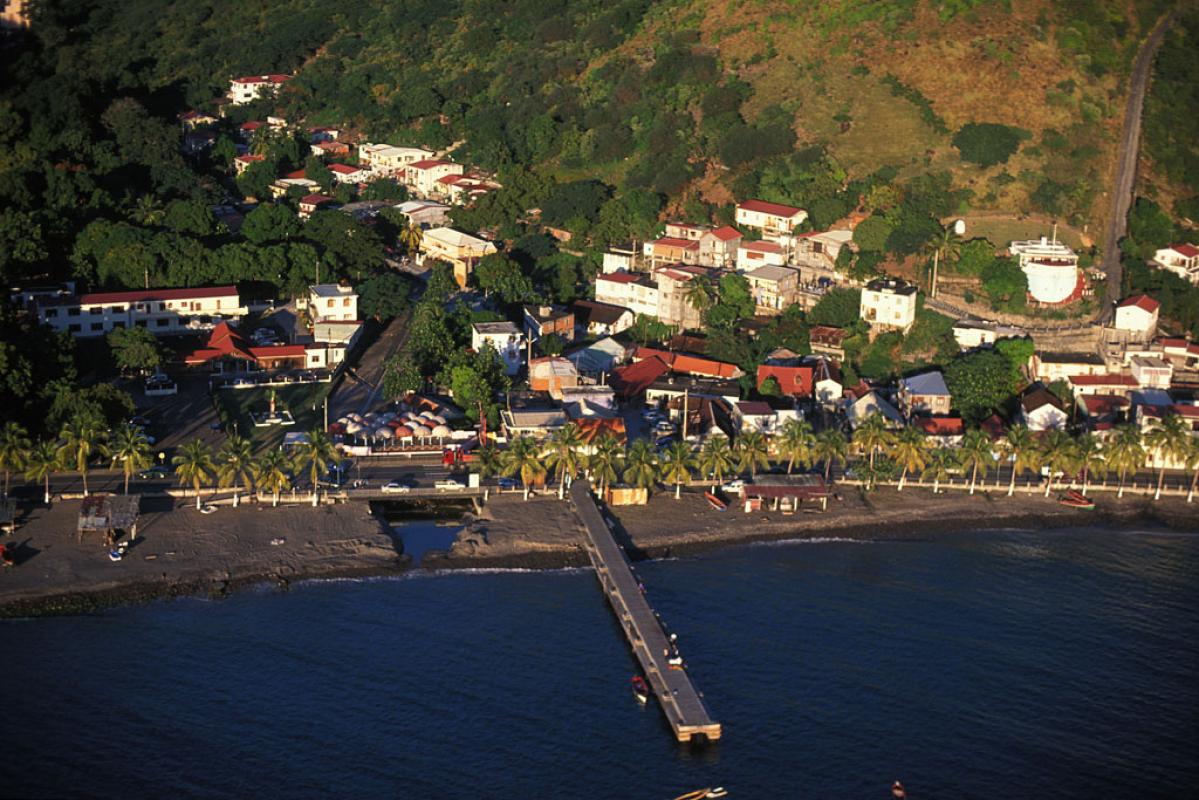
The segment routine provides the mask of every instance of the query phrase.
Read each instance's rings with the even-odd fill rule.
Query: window
[[[124,321],[115,321],[112,326],[114,330],[117,329],[123,329],[126,327]]]
[[[96,331],[102,331],[104,326],[102,322],[93,322],[90,327],[91,331],[95,332]]]
[[[155,320],[156,327],[165,327],[169,326],[170,322],[170,318],[160,318]]]
[[[351,304],[351,298],[348,298],[348,297],[343,299],[343,307],[349,307]]]
[[[327,302],[327,307],[332,309],[335,305],[335,300],[331,299],[330,298]]]
[[[81,324],[71,324],[67,327],[70,333],[79,333],[81,330]]]
[[[44,317],[48,319],[52,318],[56,318],[58,315],[58,309],[46,309],[44,312]]]
[[[68,316],[75,317],[80,316],[80,310],[77,306],[72,308],[68,309]]]

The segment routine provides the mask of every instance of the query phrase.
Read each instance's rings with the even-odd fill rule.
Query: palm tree
[[[812,450],[812,456],[815,461],[823,461],[825,465],[824,474],[825,482],[829,480],[834,461],[844,463],[848,452],[848,443],[843,433],[839,430],[830,428],[823,431],[816,436]]]
[[[1146,447],[1153,452],[1159,463],[1159,475],[1154,499],[1159,500],[1163,488],[1166,463],[1173,461],[1184,461],[1189,447],[1188,441],[1190,434],[1187,424],[1179,414],[1169,413],[1156,421],[1151,429],[1144,436]]]
[[[776,442],[779,454],[788,459],[787,474],[791,474],[794,466],[798,463],[803,468],[810,466],[813,458],[813,448],[815,441],[811,425],[805,420],[793,418],[785,422]]]
[[[44,503],[49,506],[50,500],[50,476],[61,467],[58,445],[53,441],[40,441],[27,454],[24,460],[25,466],[25,477],[29,480],[44,482]]]
[[[1199,439],[1195,438],[1191,438],[1186,459],[1187,467],[1194,471],[1187,497],[1187,502],[1191,503],[1196,492],[1197,486],[1199,483]]]
[[[713,482],[713,492],[723,480],[724,476],[734,468],[734,454],[727,439],[722,436],[712,436],[705,441],[701,449],[698,460],[701,474],[710,477]]]
[[[623,481],[638,488],[651,490],[656,482],[658,473],[658,456],[648,441],[644,439],[636,439],[630,448],[625,458],[626,467],[622,474]]]
[[[993,445],[989,436],[982,430],[976,428],[969,430],[964,436],[959,451],[960,462],[963,468],[969,468],[971,472],[970,489],[968,494],[974,494],[977,480],[980,475],[985,479],[989,466],[993,460],[992,451]]]
[[[291,477],[289,473],[291,462],[280,449],[272,449],[263,454],[258,461],[252,465],[255,485],[260,492],[264,490],[272,492],[273,496],[272,507],[277,507],[281,492],[291,485]]]
[[[502,466],[503,474],[511,476],[519,476],[523,486],[523,495],[525,500],[529,499],[530,488],[538,479],[544,476],[546,471],[542,461],[542,455],[541,448],[535,440],[527,436],[520,436],[510,442],[502,457]]]
[[[1139,428],[1132,424],[1126,424],[1115,427],[1104,448],[1104,457],[1110,468],[1118,470],[1120,477],[1118,498],[1122,498],[1125,488],[1126,477],[1129,471],[1135,472],[1145,464],[1146,454]]]
[[[217,475],[220,486],[232,486],[234,492],[233,501],[234,508],[239,505],[239,496],[241,484],[250,482],[253,475],[252,445],[248,439],[233,434],[227,439],[217,456]]]
[[[1078,460],[1077,444],[1069,434],[1061,430],[1050,430],[1041,441],[1040,450],[1042,463],[1047,468],[1049,473],[1045,486],[1045,496],[1049,497],[1056,475],[1060,472],[1064,475],[1075,471]]]
[[[489,442],[477,449],[473,463],[474,467],[482,477],[486,477],[500,474],[503,468],[502,459],[502,454],[493,443]]]
[[[623,446],[613,435],[606,433],[595,440],[593,451],[587,462],[587,469],[593,479],[598,479],[600,483],[600,490],[601,496],[608,486],[616,480],[623,461]]]
[[[4,497],[8,496],[10,484],[10,475],[12,471],[24,469],[31,444],[26,430],[19,424],[14,421],[8,421],[0,431],[0,467],[4,472]]]
[[[1103,478],[1109,470],[1101,442],[1093,433],[1085,433],[1075,442],[1075,451],[1077,466],[1081,473],[1082,479],[1082,491],[1084,495],[1088,492],[1090,478],[1095,477]]]
[[[737,468],[739,472],[749,471],[751,479],[756,477],[756,472],[759,467],[765,469],[769,469],[769,454],[768,443],[764,434],[759,431],[751,431],[740,436],[735,450],[737,461]]]
[[[886,418],[876,411],[868,415],[853,433],[853,443],[860,453],[869,453],[869,466],[873,469],[876,453],[889,447],[894,438],[894,434],[887,428]]]
[[[210,479],[214,469],[214,463],[211,449],[207,443],[198,439],[189,442],[180,447],[178,453],[173,457],[172,462],[175,466],[175,471],[181,485],[191,484],[195,490],[197,511],[201,506],[200,490],[206,480]]]
[[[555,431],[549,438],[550,449],[546,455],[546,467],[556,472],[559,480],[558,497],[563,498],[567,480],[572,480],[581,468],[583,459],[580,450],[582,439],[577,425],[571,423]]]
[[[928,455],[926,464],[921,473],[922,480],[932,477],[934,483],[933,490],[934,494],[939,493],[940,481],[948,479],[952,471],[960,466],[955,452],[945,448],[935,448]]]
[[[962,241],[955,231],[953,226],[942,227],[940,232],[925,244],[923,251],[924,256],[937,261],[942,269],[950,263],[957,260],[960,256]],[[935,275],[930,272],[930,294],[935,295],[935,289],[934,285]]]
[[[87,478],[89,460],[94,455],[107,456],[107,449],[104,442],[106,434],[98,428],[92,420],[81,416],[76,416],[62,426],[59,436],[60,440],[59,451],[61,463],[74,466],[82,475],[84,497],[89,494]]]
[[[690,447],[685,441],[675,440],[668,447],[659,463],[662,479],[675,485],[675,499],[681,499],[681,483],[690,481],[692,470],[696,468],[697,461]]]
[[[1026,470],[1037,470],[1040,466],[1040,453],[1037,443],[1030,430],[1024,425],[1014,425],[1007,432],[1000,444],[1001,451],[1008,455],[1011,462],[1011,472],[1008,491],[1009,498],[1013,495],[1017,475]]]
[[[908,427],[899,433],[891,447],[890,453],[893,459],[900,465],[902,469],[897,491],[903,490],[908,472],[917,472],[923,470],[927,461],[928,447],[928,440],[918,428]]]
[[[110,448],[113,463],[120,462],[124,478],[124,494],[128,495],[129,483],[133,474],[149,466],[153,459],[148,439],[142,429],[132,425],[125,425],[118,429],[112,440]]]
[[[398,233],[398,241],[407,251],[411,255],[417,253],[420,247],[423,239],[423,232],[419,225],[411,222]]]
[[[702,277],[698,277],[690,282],[685,297],[685,301],[698,311],[701,315],[715,304],[716,296],[714,289],[709,281]]]
[[[337,447],[327,433],[320,429],[314,429],[308,433],[307,438],[299,447],[296,463],[298,469],[308,468],[313,490],[312,504],[315,508],[318,504],[319,482],[322,475],[326,473],[332,463],[336,462],[341,457]]]

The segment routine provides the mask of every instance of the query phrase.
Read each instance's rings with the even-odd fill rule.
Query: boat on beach
[[[1069,490],[1060,496],[1058,502],[1062,505],[1083,510],[1094,510],[1096,506],[1094,501],[1076,490]]]
[[[718,511],[722,511],[726,510],[728,503],[716,494],[710,491],[706,491],[704,494],[705,498],[712,508]]]

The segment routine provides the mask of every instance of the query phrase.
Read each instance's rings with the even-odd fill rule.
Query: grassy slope
[[[1111,74],[1095,79],[1085,69],[1085,58],[1064,52],[1056,43],[1059,27],[1069,25],[1054,4],[1040,0],[1013,0],[1010,9],[990,2],[942,22],[933,4],[917,4],[909,19],[897,22],[871,17],[885,12],[846,0],[814,4],[769,0],[754,2],[691,0],[660,7],[639,35],[620,49],[627,54],[646,53],[661,28],[695,27],[700,31],[701,43],[717,50],[725,66],[755,89],[744,110],[748,118],[774,103],[793,113],[801,143],[824,142],[852,175],[862,175],[887,164],[901,168],[901,174],[950,169],[956,184],[975,190],[974,209],[1017,212],[1027,210],[1027,197],[1044,175],[1047,152],[1038,145],[1044,129],[1064,130],[1087,119],[1099,152],[1084,160],[1101,188],[1112,165],[1123,100],[1123,77]],[[1007,164],[984,169],[962,162],[947,135],[933,130],[913,103],[893,95],[881,79],[890,73],[925,96],[951,131],[970,121],[998,122],[1023,128],[1033,135]],[[1091,236],[1102,215],[1102,191],[1097,191],[1091,215]],[[845,132],[833,116],[846,113],[853,120]],[[1126,49],[1136,45],[1135,20],[1126,39]],[[1037,25],[1038,18],[1052,20],[1044,31]],[[995,180],[1004,171],[1012,178]],[[1073,89],[1058,86],[1073,81]]]

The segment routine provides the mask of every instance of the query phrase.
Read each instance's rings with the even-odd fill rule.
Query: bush
[[[952,143],[959,151],[963,159],[983,167],[987,167],[1006,162],[1018,149],[1021,141],[1029,135],[1020,129],[994,123],[969,123],[958,130],[953,137]]]

